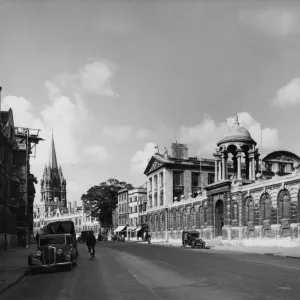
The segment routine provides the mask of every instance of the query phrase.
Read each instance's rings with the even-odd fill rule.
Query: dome
[[[219,146],[221,144],[229,142],[246,142],[257,145],[256,144],[256,143],[252,138],[249,132],[245,127],[239,125],[238,116],[237,114],[235,117],[233,126],[229,129],[229,132],[225,134],[223,138],[221,140],[217,145]]]

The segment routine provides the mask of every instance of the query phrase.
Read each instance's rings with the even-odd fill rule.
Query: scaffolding
[[[18,227],[25,230],[26,234],[26,247],[28,247],[29,241],[30,229],[29,231],[28,209],[29,205],[28,192],[28,185],[29,167],[30,157],[36,157],[36,146],[39,142],[45,140],[38,136],[41,129],[36,129],[21,127],[15,127],[15,135],[16,141],[18,145],[19,151],[25,151],[25,165],[24,186],[23,197],[25,204],[25,210],[24,215],[26,222],[25,227]]]

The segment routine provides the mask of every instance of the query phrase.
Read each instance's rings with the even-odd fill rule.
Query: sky
[[[1,110],[13,109],[15,125],[41,129],[40,136],[46,140],[38,144],[36,158],[31,158],[31,170],[40,182],[44,167],[48,163],[52,129],[54,136],[58,161],[61,166],[67,182],[68,201],[78,201],[88,188],[113,177],[140,187],[147,179],[143,173],[157,143],[161,153],[175,141],[188,144],[189,156],[212,157],[216,144],[228,130],[234,116],[238,113],[241,125],[245,126],[257,142],[261,152],[283,149],[300,155],[299,139],[300,117],[300,1],[273,1],[201,0],[197,1],[97,0],[73,1],[53,0],[0,0],[0,34],[1,38],[0,63],[0,84],[3,88]],[[40,201],[40,184],[36,184],[36,203]]]

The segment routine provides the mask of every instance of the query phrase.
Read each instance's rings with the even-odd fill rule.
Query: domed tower
[[[238,115],[235,115],[234,122],[228,133],[217,143],[218,148],[214,154],[216,160],[215,163],[215,174],[216,181],[226,180],[230,178],[228,178],[228,162],[231,160],[233,163],[234,173],[234,179],[238,181],[242,182],[242,164],[246,171],[246,175],[244,179],[251,181],[254,181],[256,175],[259,171],[259,155],[258,150],[256,147],[257,143],[253,140],[250,134],[247,129],[239,125]]]
[[[52,138],[50,152],[48,167],[46,164],[43,173],[43,177],[41,181],[41,204],[44,208],[45,213],[49,214],[59,207],[66,207],[67,202],[66,195],[66,181],[63,175],[61,167],[62,166],[58,166],[53,135],[52,133]]]

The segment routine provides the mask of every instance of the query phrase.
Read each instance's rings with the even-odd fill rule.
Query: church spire
[[[53,134],[53,130],[52,132],[52,139],[50,151],[49,161],[49,165],[51,169],[58,169],[57,159],[56,154],[54,141]]]

